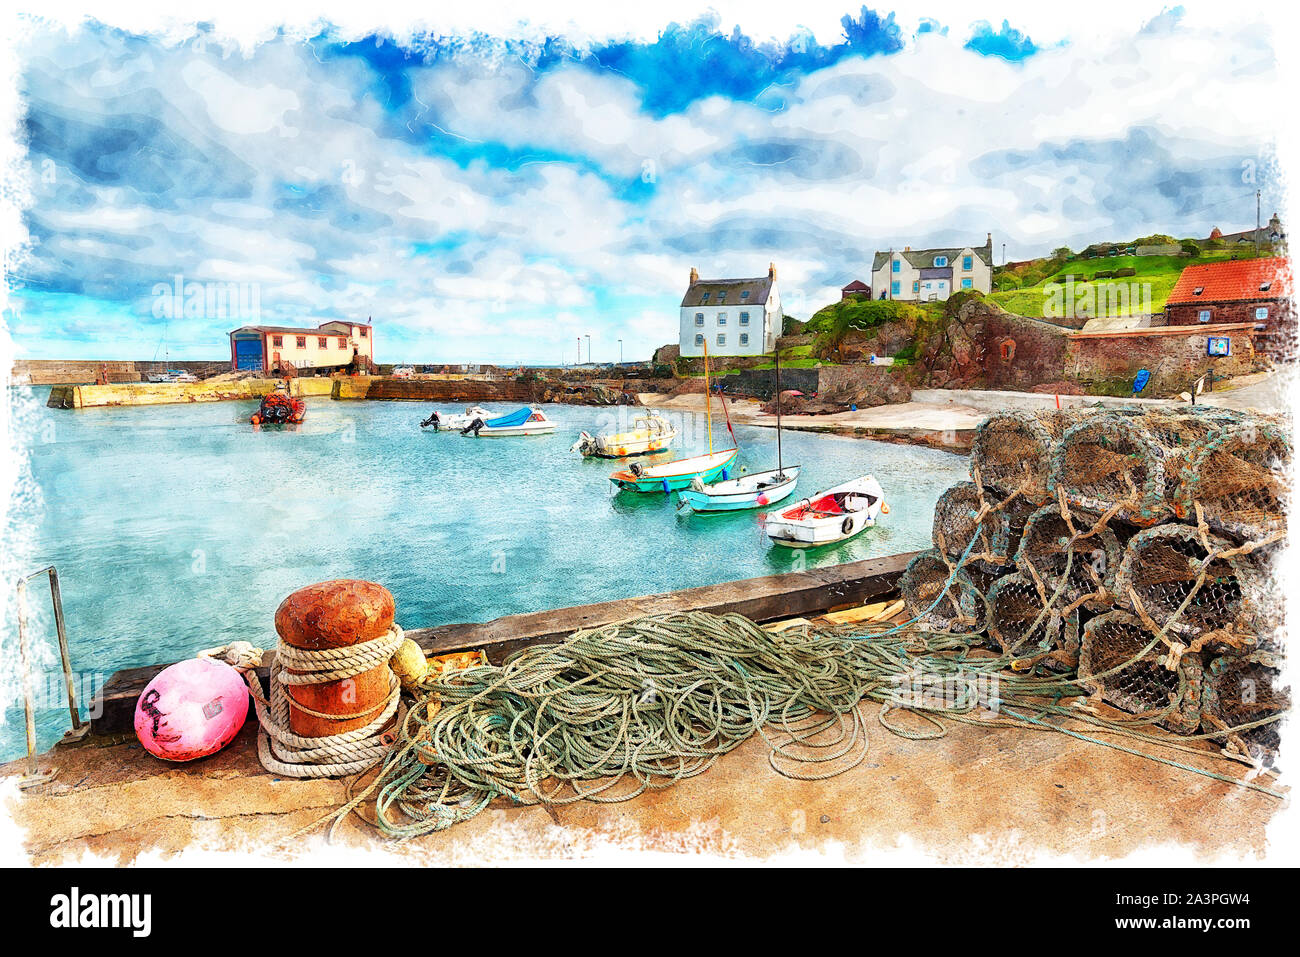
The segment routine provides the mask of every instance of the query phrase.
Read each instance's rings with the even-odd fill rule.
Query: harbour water
[[[798,487],[787,503],[869,471],[881,481],[891,510],[879,526],[842,545],[801,553],[769,545],[756,512],[703,516],[678,516],[675,496],[614,491],[606,476],[620,464],[569,452],[578,432],[616,428],[640,410],[545,406],[560,428],[553,436],[479,440],[422,431],[418,423],[432,409],[459,413],[463,406],[308,399],[308,419],[300,428],[255,430],[246,422],[257,403],[243,402],[66,411],[43,408],[46,389],[11,390],[29,403],[20,434],[37,495],[20,516],[12,568],[29,572],[51,563],[59,569],[74,667],[104,677],[118,669],[177,659],[237,639],[274,646],[273,613],[285,594],[315,581],[350,576],[380,582],[395,594],[398,622],[408,628],[469,621],[765,575],[928,547],[934,501],[945,488],[967,477],[967,459],[932,449],[786,431],[784,462],[803,466]],[[775,467],[774,430],[737,426],[741,465],[753,471]],[[23,751],[22,709],[12,671],[6,677],[0,761]],[[39,581],[29,594],[37,652],[47,668],[53,665],[47,593]],[[52,745],[67,724],[55,701],[43,700],[39,746]],[[703,417],[677,421],[686,430],[671,457],[706,449]],[[725,428],[715,423],[715,443],[726,442]]]

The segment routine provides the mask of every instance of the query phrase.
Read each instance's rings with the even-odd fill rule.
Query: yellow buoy
[[[419,681],[425,676],[429,669],[429,664],[419,646],[414,640],[407,638],[398,647],[389,662],[390,668],[400,681],[402,689],[410,693],[414,691]]]

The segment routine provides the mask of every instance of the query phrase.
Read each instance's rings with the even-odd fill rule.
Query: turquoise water
[[[272,646],[274,610],[285,595],[312,582],[338,577],[372,578],[391,590],[404,628],[470,621],[789,571],[927,547],[934,503],[942,490],[966,477],[966,458],[930,449],[786,431],[784,462],[804,467],[793,500],[870,471],[882,482],[891,511],[877,527],[842,545],[805,553],[769,546],[755,512],[678,517],[675,498],[614,491],[606,476],[618,465],[568,452],[578,433],[618,427],[629,411],[548,405],[545,412],[560,425],[555,436],[480,440],[421,431],[417,424],[432,408],[457,413],[462,405],[337,401],[310,398],[307,421],[296,430],[254,429],[246,423],[256,402],[69,411],[34,408],[22,423],[23,442],[43,505],[15,546],[18,568],[30,571],[52,562],[59,570],[74,666],[103,672],[176,659],[237,638]],[[737,426],[741,464],[755,471],[775,466],[775,432]],[[0,734],[0,757],[14,757],[22,750],[22,711],[10,702]],[[673,455],[705,449],[703,418],[675,416],[686,433]],[[49,745],[65,727],[66,713],[42,712],[41,744]],[[47,604],[45,591],[33,587],[31,607]],[[47,389],[31,393],[43,404]]]

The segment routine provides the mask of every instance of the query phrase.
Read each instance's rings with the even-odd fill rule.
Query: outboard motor
[[[481,429],[485,426],[484,420],[480,417],[476,417],[473,421],[461,431],[460,435],[467,435],[472,434],[477,438]]]
[[[629,471],[638,479],[642,478],[644,473],[644,469],[642,465],[638,463],[632,463],[629,467]]]
[[[420,423],[421,428],[426,428],[432,425],[435,429],[435,431],[439,430],[441,421],[439,413],[437,411],[433,411],[428,418],[427,418]]]

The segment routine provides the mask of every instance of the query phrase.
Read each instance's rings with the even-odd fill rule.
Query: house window
[[[1259,292],[1266,292],[1270,290],[1271,286],[1271,281],[1263,282],[1259,287]]]
[[[716,344],[719,346],[725,346],[726,342],[726,334],[718,334],[716,338]]]
[[[283,347],[283,337],[279,335],[272,336],[272,345],[275,347]]]
[[[744,346],[748,345],[749,341],[749,337],[748,333],[740,333],[740,345]]]
[[[962,267],[963,271],[971,271],[973,267],[973,256],[965,256],[963,259],[963,265]]]
[[[919,293],[920,289],[920,285],[919,281],[913,281],[913,293]]]
[[[1204,290],[1203,286],[1194,287],[1193,294],[1198,296],[1202,294]]]
[[[750,290],[743,290],[741,293],[741,299],[746,300],[750,297]]]
[[[368,338],[368,327],[361,327],[360,334],[361,338]]]
[[[701,294],[701,304],[707,304],[709,301],[711,293],[706,291]]]
[[[926,282],[925,285],[925,289],[929,291],[932,287],[932,283],[930,282]]]
[[[720,326],[725,325],[727,321],[727,314],[724,312],[717,312],[717,324]]]
[[[704,314],[701,312],[695,314],[695,323],[696,327],[704,325]]]
[[[726,303],[725,302],[727,294],[725,290],[719,292],[717,299],[717,303],[720,304]]]
[[[969,289],[973,287],[973,280],[970,278],[963,278],[961,284],[963,289]]]
[[[740,325],[745,326],[749,324],[750,320],[750,313],[747,311],[741,311],[739,314],[739,321]]]
[[[703,346],[705,339],[704,334],[697,334],[695,337],[695,346]]]
[[[348,345],[348,341],[346,337],[339,336],[337,341],[338,347],[342,349],[346,349]]]
[[[1264,320],[1268,318],[1268,307],[1257,307],[1255,311],[1255,320]]]
[[[302,349],[306,348],[306,336],[296,336],[296,344],[297,348]]]
[[[318,348],[324,349],[328,347],[328,337],[318,337]]]
[[[946,256],[936,256],[933,265],[936,267],[944,267],[948,265],[948,260]]]
[[[1207,309],[1203,309],[1198,311],[1198,321],[1202,323],[1206,323],[1210,322],[1211,316],[1211,310]]]
[[[900,294],[900,282],[896,280],[891,282],[891,293],[896,296]]]
[[[892,272],[896,273],[900,272],[901,265],[901,261],[897,259],[892,261]]]

